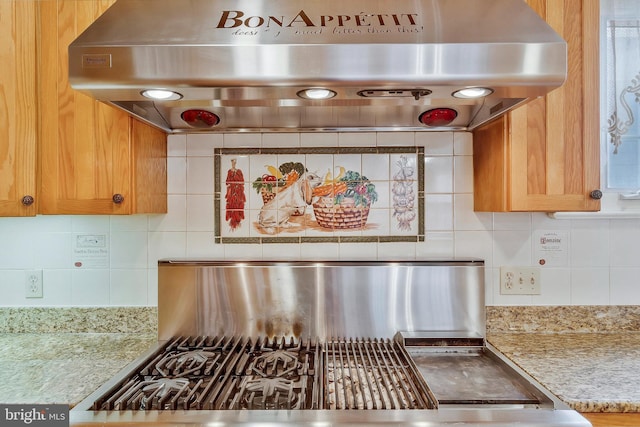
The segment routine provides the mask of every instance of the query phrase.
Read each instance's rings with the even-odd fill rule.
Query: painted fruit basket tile
[[[216,241],[224,243],[245,243],[347,241],[353,242],[392,241],[420,241],[424,240],[423,209],[424,203],[422,169],[424,154],[420,147],[397,147],[365,149],[323,148],[252,150],[217,149],[215,153],[216,187],[215,210]]]

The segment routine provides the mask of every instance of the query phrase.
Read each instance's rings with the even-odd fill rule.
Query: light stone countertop
[[[0,333],[0,403],[35,403],[68,404],[74,406],[151,347],[157,342],[157,335],[148,333]]]
[[[586,412],[640,412],[640,306],[488,306],[487,311],[487,340],[575,410]],[[59,403],[75,405],[156,344],[157,309],[153,307],[110,307],[102,308],[0,308],[0,403]]]
[[[531,333],[497,333],[489,334],[486,340],[572,408],[581,412],[640,412],[640,333],[626,332],[624,333],[567,333],[553,334]]]
[[[640,333],[574,333],[552,334],[528,333],[491,333],[487,340],[571,407],[582,412],[640,412]],[[122,333],[61,333],[47,334],[25,333],[0,333],[0,403],[62,403],[74,406],[155,344],[157,339],[155,334],[145,333],[128,334]]]

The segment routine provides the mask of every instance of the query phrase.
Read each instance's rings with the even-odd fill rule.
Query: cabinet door
[[[568,43],[568,76],[564,85],[545,96],[516,109],[499,119],[474,132],[474,175],[475,211],[594,211],[600,209],[600,202],[591,197],[591,192],[598,189],[600,184],[599,146],[598,45],[599,11],[598,0],[567,1],[547,0],[526,0]]]
[[[147,168],[144,161],[140,162],[136,155],[157,154],[164,149],[166,162],[166,135],[152,128],[147,132],[134,131],[134,120],[122,111],[94,100],[72,89],[68,82],[68,45],[103,12],[116,0],[53,0],[38,3],[40,8],[41,102],[42,119],[41,134],[41,201],[38,212],[46,214],[126,214],[146,212],[166,212],[166,200],[163,207],[146,208],[144,203],[137,203],[135,191],[138,182],[162,183],[166,181],[166,168]],[[134,138],[141,136],[149,137],[157,149],[149,150],[136,150]],[[138,176],[145,173],[164,174],[151,176]]]
[[[32,216],[36,214],[36,152],[37,130],[36,89],[36,24],[35,2],[17,1],[0,1],[0,216]]]

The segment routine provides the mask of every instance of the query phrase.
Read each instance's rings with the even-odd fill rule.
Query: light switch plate
[[[540,268],[536,267],[508,267],[504,266],[500,268],[500,293],[506,295],[538,295],[541,293],[540,272]]]

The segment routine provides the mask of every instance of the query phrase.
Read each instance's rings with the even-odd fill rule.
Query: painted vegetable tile
[[[223,243],[270,242],[338,241],[342,238],[348,238],[352,241],[377,241],[381,238],[403,241],[413,241],[424,238],[423,225],[419,219],[422,185],[419,181],[417,168],[423,155],[416,147],[408,147],[405,154],[396,149],[359,152],[355,149],[347,153],[316,152],[311,148],[308,153],[301,149],[293,151],[285,149],[249,154],[233,153],[231,149],[216,149],[216,190],[220,194],[216,199],[216,240]]]
[[[237,168],[237,159],[233,158],[230,161],[231,165],[227,172],[225,183],[226,187],[225,202],[225,221],[227,221],[231,230],[237,229],[242,223],[245,218],[245,208],[246,198],[244,186],[244,175],[241,169]]]

